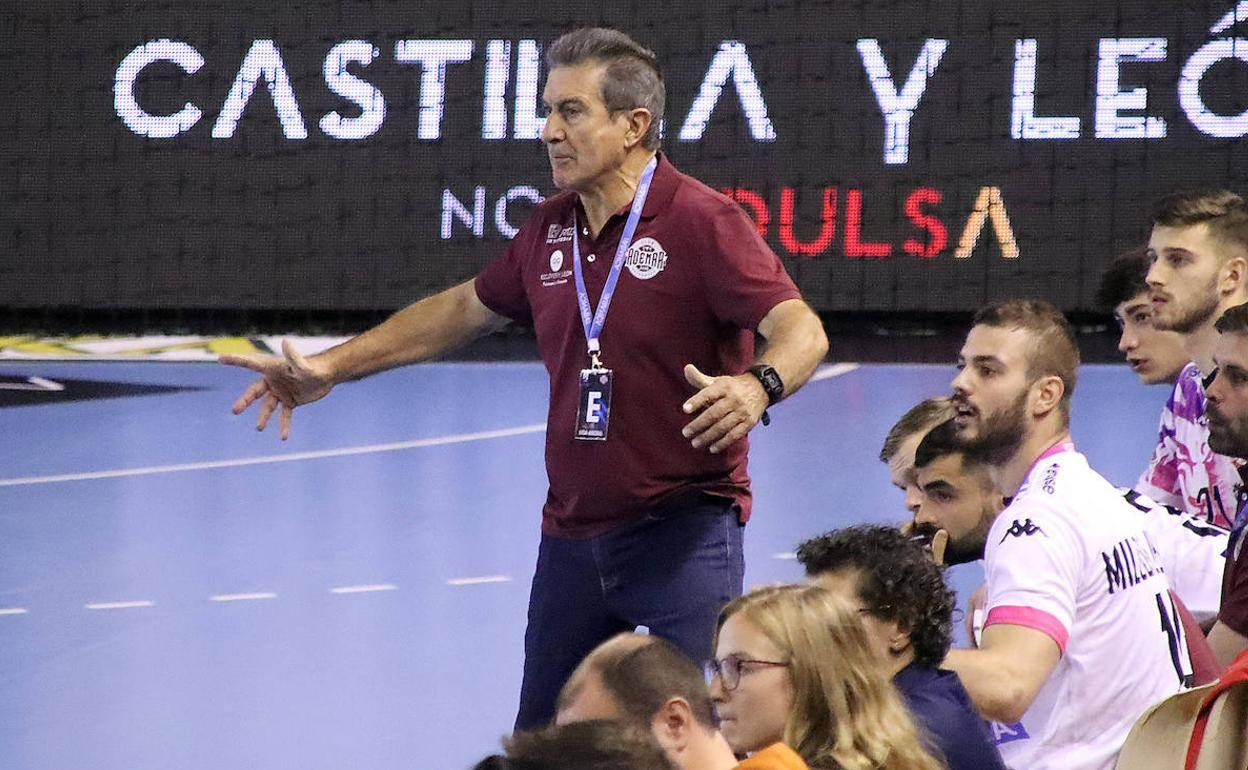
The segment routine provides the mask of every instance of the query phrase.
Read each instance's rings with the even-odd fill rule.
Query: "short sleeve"
[[[484,268],[476,277],[474,285],[479,300],[492,311],[519,323],[532,323],[532,312],[524,282],[523,268],[526,260],[534,250],[533,233],[539,229],[534,223],[538,218],[534,216],[520,228],[516,235],[509,243],[502,254]]]
[[[703,271],[711,306],[716,318],[744,329],[755,330],[772,308],[784,301],[801,298],[801,294],[778,258],[762,238],[750,216],[735,203],[726,202],[711,218],[710,247],[704,258]]]
[[[986,580],[989,590],[985,628],[995,624],[1009,624],[1033,628],[1051,637],[1064,653],[1075,618],[1077,588],[1082,558],[1078,540],[1060,520],[1050,516],[1029,516],[1019,513],[1010,518],[1008,529],[995,528],[989,535],[999,543],[989,545],[990,550],[986,565]],[[1009,509],[1001,516],[1010,517]]]
[[[1232,630],[1242,635],[1248,636],[1248,545],[1244,542],[1248,537],[1248,529],[1242,529],[1237,532],[1227,552],[1220,609],[1218,617],[1221,622]]]

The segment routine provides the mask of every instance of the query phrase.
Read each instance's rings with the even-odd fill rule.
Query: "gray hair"
[[[652,121],[642,140],[642,145],[649,150],[657,150],[661,145],[660,131],[665,105],[665,87],[655,54],[624,33],[613,29],[597,27],[577,29],[558,38],[546,52],[547,67],[553,69],[560,66],[574,66],[589,62],[598,62],[606,65],[601,87],[603,102],[611,113],[643,107],[651,113]]]

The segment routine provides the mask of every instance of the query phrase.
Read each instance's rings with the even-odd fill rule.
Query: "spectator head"
[[[708,664],[712,694],[725,736],[738,753],[753,752],[780,740],[795,750],[810,767],[888,767],[893,770],[935,769],[940,765],[922,748],[914,723],[880,663],[855,606],[820,586],[811,584],[762,588],[730,602],[720,614],[714,643],[715,659]]]
[[[806,541],[797,548],[797,556],[810,579],[837,594],[856,607],[890,677],[913,662],[928,668],[937,668],[948,652],[951,642],[954,593],[945,582],[942,572],[922,545],[892,527],[876,525],[859,525],[833,531]]]
[[[621,634],[603,643],[586,657],[569,678],[558,698],[556,724],[563,724],[592,719],[615,719],[650,730],[675,767],[685,770],[715,770],[735,766],[735,759],[716,726],[711,700],[701,669],[670,642],[657,637],[637,634]]]
[[[503,742],[505,755],[494,755],[478,763],[473,770],[675,770],[648,732],[621,722],[606,720],[594,720],[530,731],[517,732]]]
[[[1157,329],[1152,322],[1153,311],[1150,290],[1145,280],[1151,264],[1146,247],[1139,247],[1123,254],[1112,261],[1102,274],[1096,301],[1111,312],[1120,330],[1118,347],[1135,373],[1143,384],[1172,384],[1190,359],[1183,347],[1183,336],[1179,332]]]
[[[1010,300],[985,307],[978,312],[959,356],[960,371],[952,383],[956,425],[962,440],[980,446],[993,464],[1003,464],[1011,460],[1034,430],[1065,431],[1069,424],[1070,401],[1074,393],[1080,356],[1072,329],[1064,316],[1051,304],[1038,300]]]
[[[1248,458],[1248,303],[1229,308],[1217,321],[1215,326],[1219,334],[1214,353],[1216,373],[1206,390],[1210,448],[1221,454],[1239,458]]]
[[[1212,324],[1225,309],[1248,300],[1245,285],[1248,280],[1248,206],[1240,196],[1225,190],[1198,190],[1175,193],[1160,200],[1152,217],[1153,226],[1148,245],[1151,266],[1147,276],[1153,303],[1153,322],[1156,327],[1186,335]]]
[[[937,424],[953,417],[953,409],[951,399],[947,397],[938,397],[925,400],[907,411],[888,432],[879,456],[881,461],[889,465],[890,481],[905,494],[905,507],[912,515],[917,512],[921,499],[921,493],[915,482],[914,465],[914,455],[916,447],[924,434]]]
[[[951,420],[936,427],[925,436],[916,451],[916,467],[918,479],[924,498],[915,522],[916,533],[932,536],[937,530],[945,530],[949,535],[943,561],[949,564],[965,563],[983,558],[988,531],[1006,504],[994,480],[993,469],[980,451],[962,441],[955,422]]]

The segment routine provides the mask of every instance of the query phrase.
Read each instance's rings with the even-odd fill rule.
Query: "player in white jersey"
[[[1237,194],[1221,190],[1182,192],[1163,198],[1154,210],[1147,252],[1152,262],[1147,277],[1153,309],[1151,321],[1156,329],[1178,332],[1192,364],[1181,372],[1162,416],[1157,447],[1135,489],[1162,503],[1173,505],[1229,530],[1237,508],[1245,501],[1238,469],[1243,462],[1214,452],[1208,444],[1209,430],[1203,379],[1211,376],[1214,368],[1214,348],[1219,336],[1213,324],[1227,309],[1248,302],[1248,204]]]
[[[999,514],[986,507],[976,522],[960,522],[948,529],[948,553],[955,560],[984,556],[988,593],[987,616],[979,650],[951,650],[944,666],[958,672],[981,714],[1003,723],[1008,735],[998,744],[1008,766],[1020,770],[1109,770],[1133,722],[1148,706],[1189,683],[1192,674],[1185,634],[1170,594],[1170,586],[1140,519],[1111,485],[1091,469],[1069,440],[1069,407],[1079,356],[1068,322],[1056,309],[1044,302],[1011,301],[980,310],[961,352],[962,372],[954,379],[955,422],[932,431],[919,446],[917,457],[925,497],[940,494],[927,472],[944,433],[964,457],[989,467],[997,490],[1013,499]]]

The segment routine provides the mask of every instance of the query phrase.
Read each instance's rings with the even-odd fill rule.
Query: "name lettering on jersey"
[[[573,226],[563,227],[557,223],[549,225],[546,243],[549,245],[571,241],[573,237]]]
[[[667,254],[657,240],[647,237],[639,240],[629,248],[625,266],[634,277],[643,280],[647,280],[657,275],[665,268],[667,260]]]
[[[1150,543],[1142,537],[1132,536],[1117,543],[1109,554],[1102,552],[1108,589],[1110,594],[1127,589],[1143,582],[1153,576],[1164,572]]]
[[[1010,724],[991,721],[988,723],[992,732],[994,743],[999,746],[1008,743],[1016,741],[1029,739],[1030,737],[1022,723],[1014,723]]]
[[[1038,533],[1048,536],[1038,525],[1033,524],[1029,517],[1022,522],[1015,520],[1007,530],[1000,541],[1002,543],[1009,537],[1017,537],[1031,536]]]

